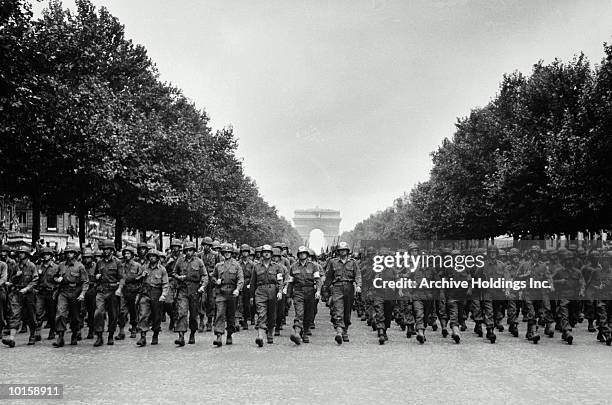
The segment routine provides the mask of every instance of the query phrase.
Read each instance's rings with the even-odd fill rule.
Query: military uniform
[[[277,263],[271,261],[267,263],[264,259],[262,262],[254,265],[251,281],[251,295],[254,299],[257,315],[255,328],[266,332],[267,336],[268,342],[272,341],[272,334],[276,321],[276,305],[278,292],[282,290],[284,281],[284,272],[282,267]]]
[[[141,340],[138,345],[143,347],[146,342],[145,334],[152,329],[154,334],[151,344],[158,344],[158,335],[161,329],[162,306],[168,295],[169,289],[169,280],[167,271],[161,263],[157,262],[154,264],[147,262],[143,269],[143,280],[140,289],[137,302],[138,308],[138,328],[141,333]],[[148,256],[156,253],[159,258],[159,253],[155,250],[148,251]]]
[[[117,318],[120,300],[117,294],[121,294],[125,281],[125,275],[120,261],[113,256],[103,258],[97,262],[95,272],[96,278],[98,282],[96,294],[96,309],[94,315],[94,329],[98,337],[94,345],[98,346],[102,344],[101,339],[104,328],[106,316],[108,316],[108,345],[114,344],[114,335],[117,325]],[[111,248],[108,245],[105,249]],[[109,245],[114,242],[110,241]]]
[[[132,258],[131,260],[122,262],[123,272],[125,276],[125,283],[122,296],[120,300],[121,306],[120,315],[118,320],[118,324],[120,328],[120,334],[116,337],[120,340],[125,337],[122,332],[129,319],[131,337],[135,337],[137,322],[138,324],[138,312],[136,300],[142,281],[143,266]],[[146,259],[144,262],[147,263]]]
[[[56,302],[55,295],[57,288],[54,278],[58,270],[58,266],[52,260],[38,264],[38,273],[39,277],[36,289],[36,318],[37,322],[36,339],[41,341],[41,331],[45,320],[51,325],[50,329],[48,339],[53,339],[55,334]]]
[[[244,279],[244,283],[238,299],[238,303],[236,316],[241,321],[243,329],[248,329],[248,321],[253,319],[254,313],[251,303],[250,286],[252,273],[254,268],[254,264],[252,260],[248,259],[245,260],[241,258],[239,262],[242,269]]]
[[[212,281],[215,291],[216,313],[214,328],[214,332],[217,337],[216,344],[219,347],[221,342],[220,337],[227,329],[227,345],[232,343],[231,337],[235,330],[235,322],[236,296],[243,287],[244,283],[244,278],[242,268],[235,259],[230,258],[216,265],[212,275]]]
[[[309,330],[310,326],[314,319],[315,296],[320,295],[321,281],[320,274],[318,266],[306,258],[303,263],[299,260],[291,265],[287,282],[287,292],[288,297],[292,298],[295,310],[294,328],[297,333],[294,338],[301,337],[307,344],[309,340],[305,332]],[[308,254],[308,250],[304,247],[304,253]],[[298,250],[298,255],[300,254],[300,250]]]
[[[35,264],[31,262],[29,258],[30,252],[28,247],[23,247],[18,249],[18,255],[24,253],[28,256],[19,260],[16,266],[15,272],[9,276],[9,281],[11,285],[9,289],[8,298],[9,309],[8,326],[11,332],[11,339],[2,342],[12,347],[14,344],[14,338],[16,331],[21,329],[22,323],[26,323],[30,330],[30,336],[28,344],[34,344],[36,340],[35,338],[36,324],[36,303],[35,288],[38,282],[38,273]]]
[[[557,311],[557,316],[560,323],[562,334],[562,339],[569,344],[573,343],[572,328],[569,323],[570,311],[570,301],[572,297],[583,296],[585,285],[582,273],[573,263],[574,255],[570,252],[565,252],[562,257],[566,260],[563,266],[553,276],[555,291],[558,300]]]
[[[206,330],[211,331],[215,316],[215,297],[213,291],[213,285],[208,282],[205,293],[201,294],[201,301],[199,309],[200,317],[200,322],[204,321],[204,315],[207,319],[206,324]],[[207,270],[209,279],[211,277],[216,265],[220,262],[219,254],[211,250],[207,252],[202,252],[201,258]]]
[[[59,283],[56,315],[55,322],[55,329],[58,334],[58,342],[54,343],[54,346],[59,347],[63,346],[63,336],[69,319],[72,334],[71,339],[71,345],[77,345],[77,335],[80,329],[81,317],[81,303],[84,299],[85,295],[88,290],[89,277],[84,267],[80,262],[75,260],[62,262],[59,266],[55,280]]]

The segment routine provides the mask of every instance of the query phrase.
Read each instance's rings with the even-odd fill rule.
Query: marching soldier
[[[293,330],[290,339],[296,344],[301,344],[300,339],[305,343],[309,343],[309,337],[306,332],[310,330],[310,325],[314,321],[315,309],[315,300],[320,298],[321,282],[319,267],[313,262],[308,260],[309,256],[308,248],[304,246],[299,246],[297,254],[298,260],[291,265],[287,282],[287,296],[293,299],[295,314]]]
[[[76,246],[67,246],[64,251],[65,257],[65,261],[60,264],[56,275],[53,280],[59,285],[55,323],[55,329],[57,333],[57,341],[53,343],[54,347],[64,347],[64,335],[69,318],[71,330],[71,345],[77,345],[81,322],[81,304],[84,300],[88,289],[89,277],[82,263],[76,260],[78,253]]]
[[[434,300],[434,290],[426,288],[416,288],[413,293],[413,307],[415,322],[417,333],[417,341],[421,344],[426,343],[425,330],[430,314],[435,311]],[[411,273],[410,278],[413,279],[417,286],[420,286],[423,279],[430,281],[435,281],[439,279],[437,270],[432,267],[427,267],[422,263]],[[421,254],[417,243],[412,243],[408,246],[410,255],[415,257]]]
[[[170,276],[177,280],[177,295],[175,300],[175,304],[177,309],[177,318],[175,321],[175,332],[178,332],[178,338],[174,342],[180,347],[185,345],[184,334],[189,326],[190,334],[188,344],[195,344],[195,334],[198,328],[198,311],[199,298],[198,294],[204,293],[208,279],[208,274],[201,259],[195,255],[195,244],[192,242],[186,242],[183,250],[184,256],[178,262]]]
[[[377,331],[379,344],[383,346],[388,339],[387,330],[390,327],[393,316],[394,305],[396,298],[395,290],[387,288],[371,288],[371,297],[374,314],[375,327]],[[380,272],[373,274],[374,280],[372,280],[373,284],[377,279],[383,282],[396,281],[399,272],[394,267],[385,267],[385,268]]]
[[[8,265],[3,261],[0,255],[0,332],[3,332],[6,325],[6,317],[5,312],[7,296],[6,295],[6,284],[8,280]],[[2,246],[0,249],[4,248]]]
[[[178,293],[177,288],[178,281],[172,277],[179,263],[182,259],[182,245],[180,241],[172,241],[170,245],[170,256],[165,264],[165,266],[169,279],[169,285],[168,294],[163,304],[163,314],[167,314],[170,319],[168,329],[173,332],[177,314],[175,299]]]
[[[14,274],[9,275],[9,282],[5,283],[9,287],[8,300],[10,308],[8,322],[9,336],[3,337],[2,342],[12,348],[15,346],[15,335],[21,328],[22,323],[26,323],[30,330],[30,334],[28,345],[34,345],[36,341],[35,335],[36,325],[35,307],[36,303],[35,291],[34,290],[38,280],[38,273],[34,264],[30,260],[31,253],[29,247],[22,246],[17,249],[17,256],[18,260]]]
[[[120,300],[121,308],[118,322],[120,330],[114,340],[121,340],[125,339],[125,333],[124,329],[129,317],[130,329],[130,338],[136,338],[138,318],[138,311],[136,303],[136,298],[140,289],[142,274],[142,266],[140,262],[147,264],[147,256],[139,257],[139,261],[135,260],[136,251],[131,246],[127,246],[122,249],[123,260],[122,265],[125,278],[125,283],[122,296]],[[149,249],[145,243],[144,246],[139,246],[139,255],[142,250],[146,254]]]
[[[276,316],[276,326],[274,332],[274,336],[279,336],[282,329],[282,326],[285,322],[285,308],[287,297],[285,293],[281,290],[282,294],[282,298],[277,301]],[[289,268],[285,265],[288,264],[288,260],[283,258],[280,247],[273,247],[272,260],[276,263],[280,265],[283,271],[283,287],[288,277]],[[276,243],[276,245],[280,246],[280,243]]]
[[[509,288],[506,289],[507,305],[507,322],[509,331],[514,337],[518,337],[519,333],[518,328],[518,322],[519,312],[521,304],[519,292]],[[508,254],[509,262],[506,268],[506,274],[505,276],[506,280],[513,282],[518,279],[518,271],[520,263],[520,251],[516,248],[511,248]]]
[[[151,345],[158,345],[158,336],[161,329],[161,324],[162,308],[168,294],[169,286],[168,272],[159,261],[161,253],[154,249],[147,251],[146,259],[146,263],[141,274],[142,281],[141,288],[136,303],[138,306],[138,329],[140,330],[141,336],[136,344],[141,347],[146,345],[146,335],[149,330],[153,329],[153,336],[151,341]]]
[[[94,339],[94,317],[96,305],[96,279],[95,272],[96,264],[94,261],[93,250],[89,248],[85,248],[82,254],[82,261],[89,278],[88,290],[85,295],[85,306],[87,318],[88,332],[86,339]]]
[[[55,330],[56,304],[55,293],[57,289],[57,285],[53,279],[58,271],[58,268],[53,261],[53,251],[50,247],[45,247],[40,250],[41,262],[38,266],[38,283],[36,287],[36,318],[37,322],[36,337],[37,342],[41,340],[41,330],[46,319],[50,326],[49,334],[46,340],[51,340],[55,338]]]
[[[136,252],[131,251],[133,252],[131,253],[136,253],[137,251],[137,256],[134,254],[133,260],[137,262],[139,264],[143,266],[146,265],[147,257],[147,252],[149,251],[149,247],[147,243],[141,242],[140,241],[137,245]]]
[[[351,323],[351,319],[352,305],[355,293],[361,293],[361,273],[357,262],[353,259],[348,257],[350,250],[346,242],[340,242],[336,251],[340,257],[330,259],[326,265],[325,286],[331,290],[333,310],[333,321],[336,332],[335,341],[339,346],[343,342],[349,342],[348,329]]]
[[[243,330],[248,330],[248,320],[252,319],[252,313],[250,291],[251,276],[253,271],[254,265],[250,257],[251,248],[248,244],[243,244],[240,249],[241,254],[241,258],[239,263],[243,271],[244,283],[238,301],[237,318],[238,316]]]
[[[96,263],[95,276],[98,283],[96,295],[96,309],[94,315],[94,329],[96,336],[94,347],[100,347],[103,343],[102,334],[104,330],[105,320],[108,315],[108,334],[107,345],[114,345],[114,333],[116,329],[119,303],[125,281],[125,276],[123,272],[123,267],[118,259],[114,256],[115,248],[113,240],[104,240],[101,244],[102,258]]]
[[[257,313],[256,326],[257,334],[256,343],[259,347],[263,347],[263,336],[266,335],[268,344],[273,344],[273,331],[276,321],[276,307],[277,301],[282,299],[282,293],[284,276],[284,272],[281,266],[271,260],[273,251],[271,245],[263,245],[261,251],[262,257],[260,262],[255,264],[251,279],[251,296],[255,303]]]
[[[446,312],[449,324],[451,328],[451,335],[455,343],[459,344],[461,339],[459,329],[463,316],[463,306],[467,296],[471,294],[471,275],[467,269],[459,270],[452,266],[444,267],[444,276],[447,280],[451,278],[459,282],[466,281],[469,287],[467,289],[457,288],[447,288],[444,293],[446,305]],[[460,250],[452,250],[449,255],[456,257],[461,255]]]
[[[584,296],[585,285],[582,273],[577,267],[575,262],[576,258],[574,253],[570,251],[564,250],[561,254],[563,267],[556,272],[553,276],[555,291],[559,300],[557,308],[558,318],[561,325],[562,339],[571,345],[573,341],[572,328],[569,323],[570,298]]]
[[[244,284],[244,280],[242,268],[236,260],[232,258],[233,248],[230,244],[224,244],[221,249],[224,261],[216,265],[212,275],[212,282],[215,287],[216,317],[215,320],[214,331],[216,338],[213,344],[218,347],[222,347],[222,335],[227,331],[226,345],[232,345],[232,335],[235,330],[235,319],[236,299]]]
[[[207,332],[212,331],[212,323],[214,322],[215,310],[215,298],[213,292],[213,287],[212,283],[207,283],[205,292],[200,295],[201,301],[199,315],[199,332],[204,332],[204,327]],[[208,273],[209,280],[215,267],[220,261],[219,256],[216,252],[212,250],[213,240],[209,237],[205,237],[203,241],[203,250],[201,254],[201,258]],[[205,317],[207,318],[205,323]]]

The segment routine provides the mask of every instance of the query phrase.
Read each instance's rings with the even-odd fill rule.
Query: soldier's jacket
[[[332,258],[327,263],[325,268],[326,278],[325,282],[327,286],[342,282],[354,282],[357,287],[361,288],[362,282],[361,271],[356,260],[349,258],[345,261],[343,261],[339,258]]]
[[[2,261],[0,261],[0,292],[1,292],[5,285],[5,284],[8,280],[8,267],[6,263]]]
[[[175,278],[183,275],[187,277],[182,281],[177,279],[177,288],[180,290],[186,291],[187,295],[196,294],[198,289],[202,286],[206,286],[209,280],[208,272],[207,271],[202,260],[195,255],[193,255],[190,260],[184,256],[180,257],[173,268],[174,272],[169,276]]]
[[[243,288],[244,282],[244,277],[242,268],[238,262],[234,259],[229,259],[216,265],[212,275],[212,280],[215,290],[216,296],[216,300],[223,300],[229,296],[231,296],[234,290],[238,289],[239,291]],[[217,280],[221,280],[220,285],[217,285]]]
[[[315,288],[319,291],[321,281],[320,272],[318,266],[313,263],[313,262],[306,260],[303,266],[298,260],[292,264],[289,271],[289,275],[286,281],[286,284],[291,284],[293,289]]]
[[[168,273],[165,267],[158,262],[153,266],[149,263],[143,269],[143,273],[145,270],[148,274],[145,278],[144,276],[141,288],[141,292],[146,295],[150,295],[150,288],[162,288],[162,296],[167,297],[169,290],[169,280]]]
[[[416,299],[425,300],[433,299],[437,297],[439,291],[435,289],[421,288],[422,279],[426,279],[428,283],[431,281],[435,281],[439,280],[438,271],[433,267],[418,266],[411,274],[410,277],[416,283],[416,287],[412,291],[412,297]]]
[[[373,258],[369,257],[359,263],[360,271],[362,279],[362,291],[364,295],[368,295],[374,288],[373,285],[373,281],[376,274],[373,269]]]
[[[507,274],[506,264],[498,260],[485,260],[484,265],[480,270],[476,272],[479,278],[483,280],[496,279],[504,279]],[[506,289],[485,288],[480,290],[481,295],[481,299],[503,300],[506,295]]]
[[[564,266],[556,272],[554,276],[554,286],[558,298],[564,298],[568,299],[572,298],[577,299],[579,295],[583,295],[585,286],[584,279],[579,269],[574,267]]]
[[[505,276],[506,280],[511,281],[519,280],[518,275],[519,268],[520,266],[520,262],[515,264],[514,262],[510,261],[506,267],[506,274]],[[506,296],[510,299],[520,299],[520,292],[509,288],[510,289],[506,289]]]
[[[279,264],[283,271],[283,286],[289,275],[289,266],[288,268],[285,264],[285,261],[282,260],[282,257],[277,261],[276,262],[273,256],[272,261],[274,262],[278,264]]]
[[[528,260],[520,263],[516,278],[519,280],[526,281],[529,286],[529,278],[538,281],[548,281],[550,285],[553,285],[552,275],[548,266],[539,261]],[[550,293],[550,290],[538,289],[539,288],[532,289],[526,288],[524,291],[524,297],[531,300],[536,299],[534,300],[540,299]]]
[[[125,281],[125,275],[123,271],[123,267],[118,259],[112,256],[109,260],[103,258],[96,263],[95,275],[101,274],[98,280],[98,290],[106,290],[110,289],[123,288]]]
[[[7,274],[8,280],[10,280],[12,276],[17,270],[17,265],[16,261],[12,259],[13,258],[7,256],[4,262],[7,266]]]
[[[203,252],[201,254],[201,260],[203,261],[206,268],[210,277],[212,274],[216,265],[221,262],[220,257],[220,255],[211,250],[207,253]]]
[[[587,265],[582,266],[580,270],[583,276],[585,284],[585,297],[592,299],[594,294],[595,294],[596,290],[595,286],[599,284],[599,275],[600,269],[589,264],[585,264]]]
[[[89,289],[93,288],[97,285],[97,281],[95,275],[96,266],[96,262],[92,260],[92,262],[88,264],[84,264],[84,266],[89,278]]]
[[[82,263],[78,261],[70,262],[66,261],[59,264],[56,277],[62,277],[62,280],[59,285],[59,290],[70,288],[76,288],[81,287],[83,296],[89,288],[89,276]]]
[[[146,256],[142,257],[138,257],[135,259],[133,259],[134,261],[144,267],[148,264],[148,260],[147,260]]]
[[[239,263],[242,269],[244,278],[244,288],[250,287],[252,273],[254,268],[254,263],[249,258],[245,261],[241,259]]]
[[[406,273],[402,273],[400,269],[393,267],[389,267],[385,266],[382,271],[378,272],[374,272],[372,269],[373,276],[372,284],[375,280],[378,279],[382,281],[395,281],[403,275],[407,275]],[[389,300],[396,299],[396,290],[387,287],[381,288],[376,288],[373,283],[372,288],[373,295],[377,297],[382,297]],[[384,285],[377,280],[376,285],[380,286]]]
[[[35,264],[31,262],[28,258],[27,258],[17,264],[16,271],[10,277],[10,281],[16,289],[20,290],[21,289],[26,288],[28,293],[33,292],[35,287],[38,282],[38,273]],[[20,271],[23,274],[17,275]]]
[[[272,285],[276,287],[278,291],[282,290],[284,281],[284,271],[281,265],[272,261],[271,260],[267,267],[263,262],[254,264],[253,272],[251,276],[251,295],[253,298],[256,288],[262,286],[267,286]]]
[[[601,300],[612,301],[612,267],[607,266],[602,269],[597,274],[596,280],[591,281],[595,290],[595,292],[592,298]]]
[[[122,266],[125,277],[125,286],[126,290],[134,292],[140,289],[141,282],[142,284],[141,276],[143,272],[143,266],[139,263],[134,260],[126,261],[122,262]]]
[[[52,261],[50,261],[46,264],[42,263],[37,266],[38,276],[38,282],[36,288],[36,292],[51,292],[57,288],[57,284],[54,280],[55,275],[58,271],[58,266]]]
[[[472,277],[471,272],[467,268],[462,271],[455,270],[455,266],[448,266],[443,269],[442,276],[448,280],[452,279],[457,282],[467,281],[468,285],[468,288],[449,288],[445,289],[445,296],[451,299],[460,300],[465,299],[471,289]]]

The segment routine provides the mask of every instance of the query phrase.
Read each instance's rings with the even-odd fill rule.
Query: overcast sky
[[[503,74],[517,70],[528,72],[539,59],[549,62],[556,57],[566,60],[581,50],[595,63],[602,59],[602,42],[612,42],[612,0],[565,1],[455,0],[389,1],[377,0],[265,1],[97,0],[93,3],[106,6],[125,25],[128,37],[145,46],[158,67],[163,80],[170,81],[209,113],[214,128],[232,125],[239,140],[239,153],[248,174],[256,180],[263,196],[290,220],[295,209],[317,206],[341,210],[341,230],[348,230],[371,213],[391,205],[394,199],[428,177],[431,166],[430,155],[444,137],[452,136],[456,117],[466,115],[474,107],[485,105],[495,93]]]

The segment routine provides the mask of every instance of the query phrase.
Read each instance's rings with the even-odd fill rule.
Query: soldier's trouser
[[[198,315],[203,318],[206,316],[206,298],[207,298],[205,293],[198,293]]]
[[[119,297],[115,295],[115,289],[106,289],[96,292],[96,307],[94,315],[94,331],[101,334],[104,330],[105,319],[108,314],[108,330],[109,334],[114,334],[117,324],[117,316]]]
[[[82,290],[81,287],[63,287],[58,294],[57,308],[55,320],[55,330],[58,332],[65,332],[67,323],[69,322],[72,333],[75,333],[80,330],[81,314],[81,302],[77,299]]]
[[[35,305],[36,299],[34,293],[30,292],[22,294],[14,290],[9,293],[8,298],[10,308],[8,322],[8,329],[21,329],[22,322],[25,322],[30,328],[31,333],[34,333],[36,328]]]
[[[236,317],[241,319],[245,322],[252,318],[252,310],[250,300],[250,289],[243,288],[238,298],[238,305],[237,310]]]
[[[341,327],[346,332],[351,324],[351,319],[352,305],[354,297],[354,286],[352,282],[339,282],[332,285],[331,290],[332,294],[333,316],[333,323],[335,328]]]
[[[411,300],[406,297],[404,297],[398,301],[399,310],[401,318],[402,324],[407,325],[414,325],[415,322]]]
[[[265,329],[266,331],[270,331],[274,328],[276,321],[276,317],[277,287],[274,285],[270,285],[266,286],[258,286],[255,292],[254,300],[257,312],[257,316],[255,328],[258,329]]]
[[[118,321],[118,327],[125,327],[128,322],[129,317],[129,324],[134,328],[136,327],[138,320],[138,311],[136,305],[136,298],[139,292],[135,290],[128,290],[124,289],[123,294],[120,300],[120,309]]]
[[[293,303],[295,311],[294,327],[298,327],[306,332],[314,320],[315,312],[315,297],[314,299],[315,292],[314,288],[310,287],[304,288],[294,288],[293,293]]]
[[[525,299],[525,316],[529,324],[537,322],[537,316],[545,323],[549,323],[553,322],[552,316],[550,312],[550,302],[547,297],[546,299],[540,300]]]
[[[592,320],[596,319],[596,301],[592,300],[584,300],[583,303],[584,317],[588,320]]]
[[[213,323],[215,316],[215,298],[213,290],[213,286],[212,283],[208,283],[206,289],[205,307],[208,323]]]
[[[87,314],[87,326],[93,330],[94,326],[94,318],[96,307],[96,287],[90,287],[85,295],[85,306]]]
[[[177,306],[177,318],[175,321],[175,332],[187,332],[187,325],[192,333],[198,330],[198,292],[188,295],[185,289],[180,289],[174,304]]]
[[[236,300],[232,294],[228,296],[218,296],[216,300],[216,314],[214,326],[214,334],[224,334],[226,329],[229,336],[234,332],[235,322]]]
[[[6,322],[7,320],[7,311],[6,307],[7,303],[7,299],[6,292],[4,286],[0,286],[0,330],[4,328],[7,324]]]
[[[561,328],[563,332],[571,331],[572,329],[569,322],[570,312],[570,301],[566,299],[559,299],[557,307],[557,316],[559,320]]]
[[[518,322],[519,309],[520,301],[515,300],[510,298],[507,302],[507,324],[510,325],[517,324]]]
[[[158,333],[161,329],[161,324],[162,310],[164,303],[159,301],[162,291],[159,287],[149,289],[148,294],[141,294],[138,304],[138,329],[142,332],[147,332],[151,330]]]
[[[506,301],[502,300],[493,300],[492,303],[492,308],[495,325],[500,324],[503,319],[505,315],[506,309]]]
[[[55,329],[54,325],[56,321],[56,308],[57,304],[53,298],[53,291],[39,291],[36,297],[36,312],[37,328],[41,329],[45,320],[51,325],[51,331]]]
[[[482,321],[485,325],[486,328],[493,328],[495,323],[494,313],[493,306],[493,301],[488,299],[483,299],[479,300],[475,298],[472,302],[474,314],[474,321]]]
[[[282,325],[285,319],[285,307],[287,300],[287,298],[285,294],[283,294],[282,299],[277,301],[276,304],[276,328],[280,328]]]
[[[460,309],[459,304],[459,300],[452,298],[446,298],[446,313],[448,322],[450,327],[452,328],[456,326],[460,326],[460,315],[459,313]]]
[[[596,308],[596,312],[597,318],[599,322],[599,328],[602,333],[608,333],[612,332],[612,301],[606,300],[598,300],[600,301],[595,301],[597,305]]]
[[[389,328],[391,324],[393,318],[393,314],[394,302],[390,300],[387,300],[383,297],[378,295],[374,295],[373,299],[373,303],[375,315],[376,328],[385,330]]]
[[[472,318],[475,322],[481,322],[485,319],[484,318],[482,310],[481,301],[476,297],[475,297],[471,300],[471,304]]]
[[[426,328],[426,323],[429,318],[430,313],[434,310],[434,301],[418,298],[413,300],[413,308],[415,319],[415,327],[417,330]]]

